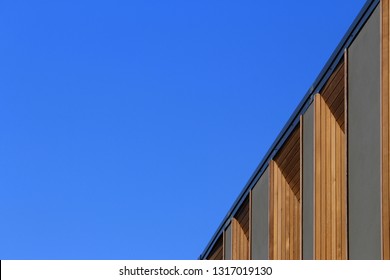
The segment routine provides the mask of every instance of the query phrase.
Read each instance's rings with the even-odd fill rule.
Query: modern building
[[[390,0],[368,0],[356,19],[311,87],[257,168],[201,255],[200,259],[384,259],[390,259]]]

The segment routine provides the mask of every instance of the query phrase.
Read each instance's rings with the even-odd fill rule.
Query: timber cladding
[[[232,260],[250,260],[250,248],[249,244],[250,236],[250,200],[248,196],[244,201],[232,220]]]
[[[328,107],[332,115],[331,117],[336,121],[341,130],[345,133],[345,108],[344,104],[345,86],[345,65],[344,61],[342,61],[331,76],[325,85],[323,90],[321,91],[321,95],[323,99]]]
[[[382,160],[381,158],[382,166],[381,175],[382,185],[382,255],[383,259],[390,260],[390,69],[390,41],[390,7],[389,0],[383,0],[381,3],[381,20],[382,18],[381,27],[382,33],[381,44],[381,52],[382,56],[381,63],[381,70],[382,74],[381,85],[382,89],[381,98],[382,113],[381,120],[382,137],[381,141],[382,145]]]
[[[347,247],[346,236],[347,232],[346,193],[345,158],[345,150],[346,146],[345,142],[344,123],[344,102],[344,63],[342,63],[329,80],[322,93],[315,95],[314,104],[314,163],[315,167],[314,184],[314,241],[315,259],[347,259]]]
[[[300,126],[298,126],[291,135],[270,165],[270,221],[269,230],[270,242],[269,246],[270,259],[301,259],[301,229],[300,184]]]
[[[344,91],[345,87],[344,78],[344,63],[341,63],[330,78],[328,82],[321,93],[315,95],[314,104],[314,163],[315,167],[314,186],[314,236],[315,242],[314,246],[315,254],[315,259],[347,259],[347,206],[346,199],[347,195],[346,184],[346,151],[344,111]]]
[[[354,259],[390,259],[390,0],[373,1],[367,3],[322,72],[268,152],[245,187],[206,249],[201,258],[242,260],[253,259],[294,260],[301,259],[331,260]]]
[[[224,259],[223,252],[223,236],[221,235],[218,239],[216,243],[214,244],[213,248],[210,252],[207,258],[205,259],[210,260],[222,260]]]

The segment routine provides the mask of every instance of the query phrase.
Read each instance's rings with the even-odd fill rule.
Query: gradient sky
[[[265,1],[253,0],[231,1],[200,0],[186,1],[158,0],[55,0],[2,0],[0,4],[0,259],[195,259],[200,255],[222,220],[284,125],[319,73],[365,2],[361,0],[293,1]]]

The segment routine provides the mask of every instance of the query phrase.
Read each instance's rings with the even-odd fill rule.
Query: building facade
[[[317,259],[390,259],[390,0],[369,0],[365,5],[322,71],[289,120],[250,179],[201,255],[199,259]]]

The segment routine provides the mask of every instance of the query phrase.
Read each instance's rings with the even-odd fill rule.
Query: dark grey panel
[[[313,260],[313,225],[314,213],[313,202],[314,180],[314,171],[313,167],[314,159],[314,113],[313,102],[303,116],[303,165],[302,196],[302,220],[303,227],[302,232],[303,238],[302,242],[303,258],[305,260]]]
[[[225,231],[224,242],[224,259],[227,260],[231,260],[232,258],[232,239],[231,224],[229,224]]]
[[[378,6],[349,49],[348,56],[349,60],[348,67],[348,85],[349,89],[348,118],[349,126],[348,143],[349,209],[349,259],[381,259],[381,237],[380,186],[380,68],[380,10]]]
[[[268,232],[268,207],[269,171],[269,166],[267,168],[259,180],[256,184],[252,191],[252,234],[251,232],[252,241],[251,245],[252,259],[257,260],[267,260],[268,258],[269,245],[268,238],[269,233]]]

